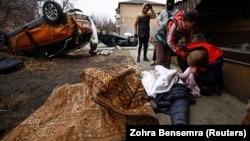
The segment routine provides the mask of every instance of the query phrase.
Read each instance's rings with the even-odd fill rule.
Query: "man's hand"
[[[188,52],[182,51],[181,49],[180,56],[183,60],[186,60],[188,55]]]
[[[152,9],[152,5],[149,3],[147,3],[147,6],[150,8],[148,9]]]

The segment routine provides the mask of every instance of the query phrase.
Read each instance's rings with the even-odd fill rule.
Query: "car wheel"
[[[63,20],[65,16],[63,13],[63,10],[61,6],[57,3],[53,1],[46,1],[43,6],[42,12],[43,12],[44,21],[49,24],[59,24],[62,20],[63,22]]]
[[[2,50],[3,51],[8,49],[8,41],[7,32],[4,30],[0,29],[0,50]]]
[[[129,43],[133,43],[137,40],[133,37],[128,37],[128,41]]]
[[[100,33],[102,36],[107,36],[108,35],[108,31],[106,29],[102,29]]]

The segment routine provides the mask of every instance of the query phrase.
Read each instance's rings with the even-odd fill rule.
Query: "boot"
[[[143,61],[151,61],[146,57],[145,58],[144,56]]]
[[[137,62],[140,62],[140,57],[137,57]]]

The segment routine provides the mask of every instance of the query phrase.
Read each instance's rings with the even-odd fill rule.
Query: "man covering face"
[[[172,10],[174,7],[174,0],[167,0],[166,4],[167,10]]]

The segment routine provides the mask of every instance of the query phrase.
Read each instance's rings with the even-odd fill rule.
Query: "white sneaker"
[[[149,64],[152,66],[156,65],[155,64],[155,61],[153,61]]]

